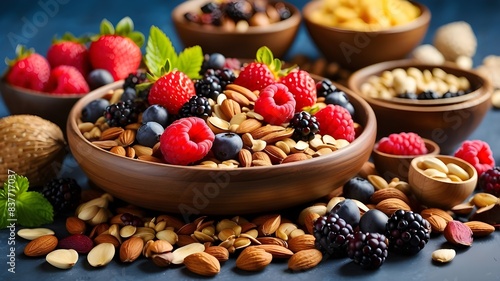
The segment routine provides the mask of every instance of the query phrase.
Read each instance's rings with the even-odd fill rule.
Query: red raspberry
[[[194,84],[190,78],[183,72],[174,70],[160,77],[151,87],[148,97],[148,101],[151,105],[158,104],[166,108],[169,114],[176,115],[184,104],[189,101],[191,97],[196,95]]]
[[[46,92],[57,94],[86,93],[90,92],[89,91],[89,87],[85,79],[81,73],[78,69],[72,66],[65,65],[61,65],[56,67],[51,70],[48,84],[46,88]]]
[[[333,105],[329,104],[324,108],[320,110],[314,115],[319,123],[320,131],[318,132],[322,135],[329,135],[337,139],[344,139],[350,142],[354,141],[355,135],[354,123],[350,114],[345,108],[338,105]]]
[[[418,134],[410,132],[408,133],[403,132],[398,134],[391,134],[387,137],[384,137],[379,140],[377,148],[380,152],[396,155],[420,155],[427,154],[427,149],[423,140]]]
[[[280,80],[281,83],[285,84],[293,95],[296,102],[295,112],[299,112],[305,107],[311,106],[316,103],[317,97],[316,85],[314,80],[307,71],[302,70],[292,71]]]
[[[160,138],[160,149],[165,161],[170,164],[181,165],[187,165],[200,160],[207,155],[211,148],[215,137],[214,134],[202,118],[194,117],[188,117],[176,120],[166,128]]]
[[[264,117],[264,121],[270,124],[277,125],[287,122],[293,117],[296,104],[292,94],[289,92],[287,87],[282,84],[278,83],[276,84],[270,85],[263,89],[260,93],[258,98],[255,103],[254,109],[256,113],[258,113]]]
[[[462,159],[474,166],[479,176],[481,176],[485,171],[494,167],[495,163],[492,152],[488,144],[481,140],[465,140],[459,148],[455,153],[454,156]]]
[[[478,185],[478,189],[484,191],[484,192],[492,194],[498,197],[500,197],[500,167],[496,165],[496,167],[486,170],[479,178]]]
[[[275,76],[266,64],[256,62],[252,62],[247,65],[243,68],[234,82],[236,84],[244,87],[252,91],[260,90],[276,82]]]
[[[37,91],[44,91],[49,79],[50,73],[50,67],[49,63],[42,55],[35,53],[33,49],[27,49],[20,45],[16,49],[16,58],[7,62],[10,67],[6,75],[6,80],[9,84],[20,87]]]

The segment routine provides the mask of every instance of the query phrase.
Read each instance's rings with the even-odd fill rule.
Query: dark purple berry
[[[218,160],[223,161],[231,159],[236,159],[239,152],[243,147],[243,142],[241,138],[238,134],[232,133],[220,133],[215,135],[215,137],[212,148],[214,155]]]

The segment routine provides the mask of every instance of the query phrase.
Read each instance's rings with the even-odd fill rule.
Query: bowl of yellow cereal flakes
[[[427,7],[417,2],[402,0],[313,0],[306,4],[302,11],[305,25],[311,38],[319,50],[328,60],[337,62],[347,69],[355,70],[374,63],[405,58],[413,49],[421,43],[427,31],[431,17],[431,13]]]

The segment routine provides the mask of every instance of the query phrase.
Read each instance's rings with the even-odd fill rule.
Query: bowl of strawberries
[[[194,46],[181,51],[150,48],[146,51],[147,76],[137,72],[135,82],[116,82],[92,92],[78,101],[70,113],[67,125],[69,147],[79,165],[93,183],[107,192],[129,203],[151,209],[183,214],[186,219],[195,214],[243,214],[282,209],[313,201],[325,196],[358,173],[370,156],[376,134],[376,123],[373,111],[364,100],[351,93],[348,89],[319,77],[313,78],[308,72],[295,68],[284,68],[281,61],[275,57],[266,46],[257,51],[255,60],[244,62],[225,57],[219,53],[204,54],[201,48]],[[168,37],[157,28],[152,27],[147,46],[170,46]],[[123,96],[128,86],[137,89],[137,95],[124,100]],[[341,97],[340,102],[326,103],[329,93]],[[316,90],[325,83],[331,85],[326,89]]]
[[[17,46],[15,59],[7,60],[8,69],[0,80],[0,91],[4,101],[11,115],[22,114],[29,114],[36,115],[53,122],[63,129],[65,128],[67,117],[72,107],[79,99],[95,89],[107,84],[126,78],[129,73],[138,69],[142,59],[140,47],[143,43],[145,37],[140,33],[133,30],[133,21],[127,17],[117,23],[116,28],[107,20],[101,21],[101,34],[78,38],[70,33],[66,33],[60,38],[54,39],[45,56],[33,50],[21,45]]]

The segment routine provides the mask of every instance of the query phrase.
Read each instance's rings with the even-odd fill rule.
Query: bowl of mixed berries
[[[345,88],[328,81],[313,79],[309,73],[294,67],[284,69],[280,60],[275,58],[267,47],[260,48],[254,61],[245,62],[216,53],[206,55],[198,45],[177,53],[173,48],[162,54],[152,47],[146,50],[147,73],[136,73],[136,79],[127,79],[101,88],[80,99],[70,113],[67,125],[68,142],[73,155],[90,180],[114,196],[141,207],[185,214],[242,214],[281,209],[316,200],[340,186],[357,173],[370,156],[376,133],[375,116],[368,104]],[[148,47],[158,43],[170,47],[168,37],[158,28],[152,27]],[[136,88],[136,96],[124,97],[127,91],[124,87]]]
[[[78,38],[70,33],[66,33],[62,36],[53,40],[44,56],[33,49],[20,45],[16,49],[16,58],[7,61],[8,68],[5,74],[0,78],[0,91],[4,101],[11,115],[20,114],[29,114],[36,115],[53,122],[63,129],[65,128],[67,117],[72,107],[76,102],[91,91],[104,85],[123,79],[131,72],[136,70],[140,65],[142,58],[140,47],[143,43],[145,37],[140,33],[133,30],[133,21],[128,16],[119,22],[115,28],[110,22],[103,20],[100,27],[106,26],[103,33],[90,36],[85,35]]]

